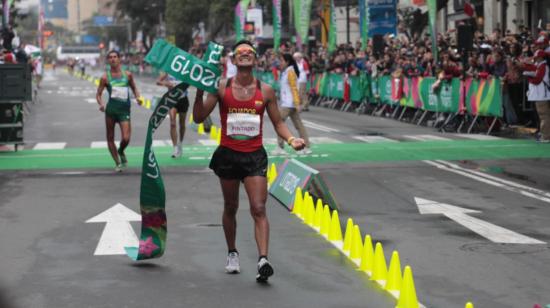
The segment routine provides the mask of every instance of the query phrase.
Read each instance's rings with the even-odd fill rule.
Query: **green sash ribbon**
[[[189,85],[193,85],[200,89],[215,93],[221,72],[215,65],[219,63],[223,46],[210,42],[208,50],[205,54],[204,61],[193,56],[162,40],[158,40],[144,59],[155,67],[163,70],[182,82],[164,94],[157,104],[149,120],[143,158],[140,193],[140,209],[142,217],[141,233],[138,247],[125,247],[127,255],[134,261],[161,257],[164,253],[166,247],[167,229],[167,221],[165,209],[165,190],[159,166],[152,148],[153,135],[171,109],[175,106],[179,98],[184,95]]]

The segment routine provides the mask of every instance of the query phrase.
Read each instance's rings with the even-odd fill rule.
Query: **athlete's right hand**
[[[106,111],[105,110],[105,105],[104,104],[100,104],[99,110],[102,112]]]

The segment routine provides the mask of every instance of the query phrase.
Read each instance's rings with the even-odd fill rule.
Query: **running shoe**
[[[118,166],[117,164],[114,170],[116,171],[114,172],[122,172],[123,168],[122,164],[118,164]]]
[[[227,257],[227,263],[225,269],[227,273],[233,274],[240,273],[239,257],[238,252],[230,252]]]
[[[182,153],[182,149],[180,144],[179,144],[173,147],[173,152],[171,157],[174,158],[176,158],[181,157]]]
[[[126,167],[127,165],[127,159],[124,152],[119,149],[117,150],[119,151],[117,151],[120,157],[121,161],[121,163],[122,167]]]
[[[274,271],[270,263],[267,259],[267,258],[262,257],[259,261],[257,266],[258,268],[258,273],[256,277],[256,281],[259,282],[263,283],[267,282],[268,278],[273,275]]]

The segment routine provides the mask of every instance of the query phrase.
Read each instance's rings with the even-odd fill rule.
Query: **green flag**
[[[280,44],[281,36],[281,26],[282,22],[281,5],[281,1],[283,0],[273,0],[273,37],[274,47],[273,47],[275,52],[278,52]]]
[[[310,21],[311,10],[312,0],[294,0],[294,16],[296,32],[297,33],[298,45],[306,45],[308,41]]]
[[[360,19],[359,23],[360,25],[361,43],[362,47],[361,45],[362,50],[366,50],[368,42],[369,20],[369,11],[368,0],[359,0],[359,7]]]
[[[437,63],[438,57],[437,40],[436,21],[437,9],[437,5],[436,0],[427,0],[428,9],[429,17],[429,27],[432,44],[432,50],[433,58]]]
[[[334,0],[330,0],[330,12],[329,31],[328,52],[331,53],[335,51],[336,49],[336,37],[337,33],[336,22],[336,15],[334,3]]]
[[[127,255],[135,261],[161,257],[164,253],[166,247],[167,229],[167,221],[165,209],[165,189],[159,166],[152,148],[153,135],[171,109],[176,105],[178,100],[186,94],[188,84],[192,84],[201,89],[211,92],[216,91],[217,81],[220,77],[220,70],[216,67],[221,56],[222,46],[210,42],[209,47],[202,61],[170,44],[163,40],[158,40],[144,59],[156,68],[160,68],[183,82],[167,92],[158,102],[149,120],[142,165],[140,193],[140,209],[142,217],[141,233],[138,247],[125,247]],[[209,71],[215,74],[212,79],[205,82],[203,73]],[[214,85],[208,85],[211,80]]]

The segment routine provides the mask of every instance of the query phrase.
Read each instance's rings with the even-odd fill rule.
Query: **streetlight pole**
[[[346,34],[347,42],[349,45],[350,41],[350,4],[349,0],[346,0]]]

